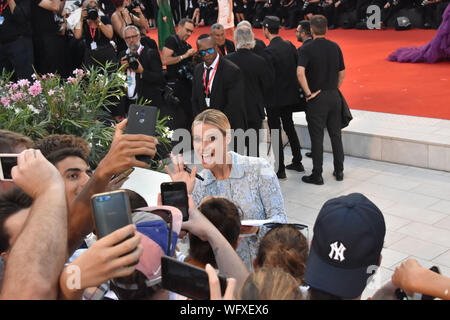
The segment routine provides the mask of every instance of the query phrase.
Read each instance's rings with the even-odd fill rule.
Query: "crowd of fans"
[[[12,169],[13,181],[0,181],[0,203],[1,299],[187,299],[181,295],[165,290],[161,283],[160,265],[162,256],[167,254],[187,263],[205,269],[209,278],[211,299],[268,300],[272,299],[305,300],[336,300],[359,299],[382,260],[381,254],[386,232],[385,220],[382,213],[376,205],[362,194],[356,193],[331,199],[321,207],[313,229],[314,235],[309,245],[308,226],[284,222],[267,224],[264,230],[255,230],[264,235],[255,244],[257,251],[250,255],[252,266],[245,265],[249,253],[237,251],[245,233],[241,222],[245,213],[238,203],[221,196],[204,196],[197,206],[194,198],[189,198],[189,219],[183,223],[179,209],[160,205],[149,208],[143,197],[128,190],[132,211],[132,223],[98,240],[92,223],[90,198],[93,194],[121,188],[121,183],[111,180],[113,176],[134,166],[146,168],[146,164],[135,159],[137,153],[155,156],[155,138],[122,133],[126,124],[126,119],[117,126],[111,149],[92,174],[85,159],[90,150],[86,141],[69,135],[53,135],[34,142],[25,136],[5,130],[0,131],[0,153],[19,153],[17,166]],[[450,279],[422,267],[415,260],[410,259],[397,268],[390,282],[376,292],[372,299],[398,299],[399,287],[410,296],[415,292],[449,300]],[[183,237],[183,231],[189,236],[189,250],[186,257],[176,247],[177,241]],[[225,296],[221,295],[216,271],[229,278]],[[169,230],[174,237],[163,238]],[[275,175],[264,171],[260,175]],[[281,202],[282,212],[285,218],[284,206]],[[178,162],[173,158],[175,168]]]

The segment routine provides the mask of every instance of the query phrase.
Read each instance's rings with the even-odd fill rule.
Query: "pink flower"
[[[75,69],[73,72],[73,74],[77,76],[77,77],[81,77],[85,74],[84,73],[82,69]]]
[[[72,77],[68,77],[67,80],[67,82],[72,83],[76,84],[74,83],[76,83],[76,79]]]
[[[55,93],[55,91],[51,89],[48,91],[48,95],[51,96]]]
[[[46,75],[50,78],[54,77],[54,74],[53,73],[49,73]]]
[[[13,91],[14,90],[17,90],[19,87],[20,86],[16,83],[15,82],[12,86]]]
[[[42,89],[39,81],[37,79],[29,89],[29,93],[34,97],[41,93],[42,91]]]
[[[3,98],[0,98],[0,102],[6,107],[9,106],[10,101],[5,97],[1,97]]]
[[[27,79],[22,79],[17,82],[17,83],[20,87],[29,86],[30,84],[29,80]]]
[[[46,74],[42,75],[42,79],[46,79],[48,77],[45,75]]]
[[[59,118],[59,114],[58,113],[54,115],[56,116],[54,117]]]
[[[15,94],[11,97],[11,100],[16,101],[18,101],[22,99],[23,95],[21,92],[19,92]]]

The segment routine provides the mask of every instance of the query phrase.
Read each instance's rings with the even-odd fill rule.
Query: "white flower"
[[[38,114],[40,113],[40,110],[39,110],[32,105],[30,104],[27,105],[28,107],[33,113]]]
[[[173,132],[173,130],[168,130],[170,129],[166,127],[165,129],[164,136],[165,137],[171,140],[173,135],[174,130]]]

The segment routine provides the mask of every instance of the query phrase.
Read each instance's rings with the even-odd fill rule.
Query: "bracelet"
[[[180,57],[180,61],[182,61],[184,59],[182,54]]]

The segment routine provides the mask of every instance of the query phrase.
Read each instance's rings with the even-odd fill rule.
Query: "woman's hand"
[[[197,167],[193,168],[190,174],[184,170],[184,166],[183,159],[181,153],[177,156],[179,157],[171,156],[171,158],[174,170],[172,173],[168,166],[165,166],[165,169],[169,175],[172,181],[182,181],[186,183],[187,189],[188,194],[191,194],[194,188],[195,184],[196,175]]]
[[[209,284],[210,288],[210,300],[234,300],[233,294],[235,289],[236,284],[236,280],[233,278],[227,278],[227,287],[224,295],[222,298],[220,282],[217,275],[216,270],[209,264],[207,264],[205,270],[208,275]]]
[[[167,22],[167,16],[165,16],[162,18],[164,22]]]

